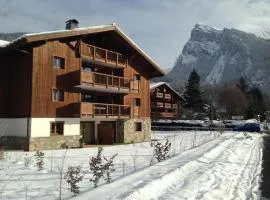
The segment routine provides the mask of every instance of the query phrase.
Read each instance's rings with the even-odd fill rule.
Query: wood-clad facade
[[[149,57],[115,25],[108,26],[69,30],[57,32],[26,35],[4,48],[0,48],[1,67],[0,92],[0,100],[1,104],[0,111],[0,122],[8,127],[6,132],[7,136],[18,136],[28,138],[28,149],[33,150],[40,148],[55,148],[50,146],[53,136],[68,146],[79,146],[70,144],[70,140],[82,138],[88,144],[123,142],[133,142],[143,140],[148,138],[150,114],[150,97],[149,81],[152,77],[164,75],[163,73]],[[56,137],[52,135],[52,131],[60,134]],[[48,143],[48,147],[39,144]],[[11,129],[11,122],[16,125]],[[143,127],[141,131],[138,127],[139,125]]]
[[[151,95],[150,93],[151,101],[151,118],[155,120],[160,119],[178,119],[180,116],[180,109],[181,103],[183,99],[175,90],[171,88],[171,86],[164,82],[158,82],[160,83],[155,83],[151,84],[150,89],[151,87]]]

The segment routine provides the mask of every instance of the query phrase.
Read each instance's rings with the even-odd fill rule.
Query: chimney
[[[75,19],[71,19],[69,20],[68,20],[64,23],[66,23],[66,30],[71,30],[77,28],[78,28],[78,26],[79,22]]]

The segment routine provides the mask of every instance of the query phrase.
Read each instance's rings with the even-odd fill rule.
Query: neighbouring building
[[[164,73],[156,63],[140,48],[115,24],[109,25],[79,28],[77,20],[68,20],[66,24],[66,30],[26,34],[9,43],[0,46],[0,133],[5,141],[5,145],[15,148],[28,150],[55,149],[66,147],[79,147],[82,143],[91,144],[101,144],[124,143],[143,141],[150,139],[150,98],[149,82],[151,78],[164,75]]]
[[[155,120],[162,119],[179,119],[180,117],[180,110],[181,104],[184,100],[185,99],[168,84],[169,83],[163,82],[159,82],[155,83],[151,83],[150,85],[151,113],[151,119]]]

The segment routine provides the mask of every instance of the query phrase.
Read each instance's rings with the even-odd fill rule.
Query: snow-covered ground
[[[172,143],[172,147],[170,153],[171,158],[165,161],[158,163],[153,161],[153,148],[149,142],[125,145],[108,146],[104,147],[104,155],[109,156],[118,153],[115,162],[116,171],[112,173],[113,182],[109,184],[101,182],[98,188],[94,188],[92,183],[89,180],[91,176],[89,172],[89,158],[97,154],[97,148],[72,149],[64,150],[44,151],[45,155],[45,165],[44,170],[38,171],[34,164],[33,152],[28,153],[24,152],[5,152],[5,160],[0,161],[0,199],[57,199],[59,196],[60,174],[60,170],[63,160],[63,155],[66,154],[64,162],[64,171],[70,166],[80,165],[86,173],[84,179],[80,184],[81,192],[79,196],[72,197],[72,193],[67,190],[67,186],[63,183],[62,190],[62,199],[68,199],[72,198],[77,199],[259,199],[259,183],[261,170],[262,154],[262,139],[261,134],[249,134],[252,138],[244,138],[243,133],[227,132],[222,133],[206,131],[176,131],[174,132],[153,132],[153,138],[161,140],[168,138]],[[33,163],[28,167],[24,166],[26,157],[30,157]]]

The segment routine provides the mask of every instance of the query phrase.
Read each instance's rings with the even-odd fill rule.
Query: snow
[[[245,138],[242,133],[228,132],[223,133],[206,131],[173,131],[171,132],[153,132],[153,139],[163,139],[168,138],[172,143],[172,148],[170,152],[171,158],[159,163],[152,161],[153,146],[148,142],[124,145],[104,146],[104,155],[109,156],[118,153],[115,162],[116,171],[112,173],[113,182],[109,184],[101,182],[98,188],[93,188],[93,184],[88,180],[91,176],[88,171],[89,167],[88,163],[90,156],[96,155],[97,151],[97,147],[78,149],[71,149],[67,150],[66,157],[64,161],[64,172],[68,166],[80,165],[86,173],[84,180],[80,183],[81,193],[75,199],[117,199],[259,199],[260,195],[259,188],[259,182],[261,170],[262,152],[262,134],[249,134],[250,138]],[[57,199],[59,192],[59,185],[60,179],[59,168],[63,160],[64,150],[56,150],[52,151],[44,151],[46,157],[44,170],[38,171],[35,167],[33,162],[29,167],[24,167],[24,160],[27,153],[30,158],[35,152],[16,152],[14,151],[5,153],[5,160],[0,161],[0,195],[1,199],[24,199],[27,197],[30,199]],[[67,186],[64,184],[62,190],[62,198],[69,198],[73,195],[67,190]]]
[[[223,54],[222,56],[220,56],[216,63],[215,62],[214,66],[207,77],[206,76],[205,82],[211,84],[216,84],[221,81],[220,80],[222,76],[225,69],[225,59]]]
[[[150,89],[153,89],[160,86],[160,85],[167,84],[165,85],[169,86],[169,84],[165,82],[157,82],[155,83],[150,83]],[[170,87],[171,87],[171,86],[170,85]]]
[[[207,25],[200,22],[196,24],[195,27],[196,28],[201,30],[205,32],[214,32],[218,33],[222,31],[223,29],[218,28]]]
[[[158,82],[154,83],[150,83],[150,89],[153,89],[160,86],[164,84],[169,87],[172,91],[182,99],[185,100],[185,98],[181,95],[174,89],[172,87],[169,83],[165,82]]]
[[[0,41],[0,47],[6,47],[10,42],[9,41],[1,40]]]

